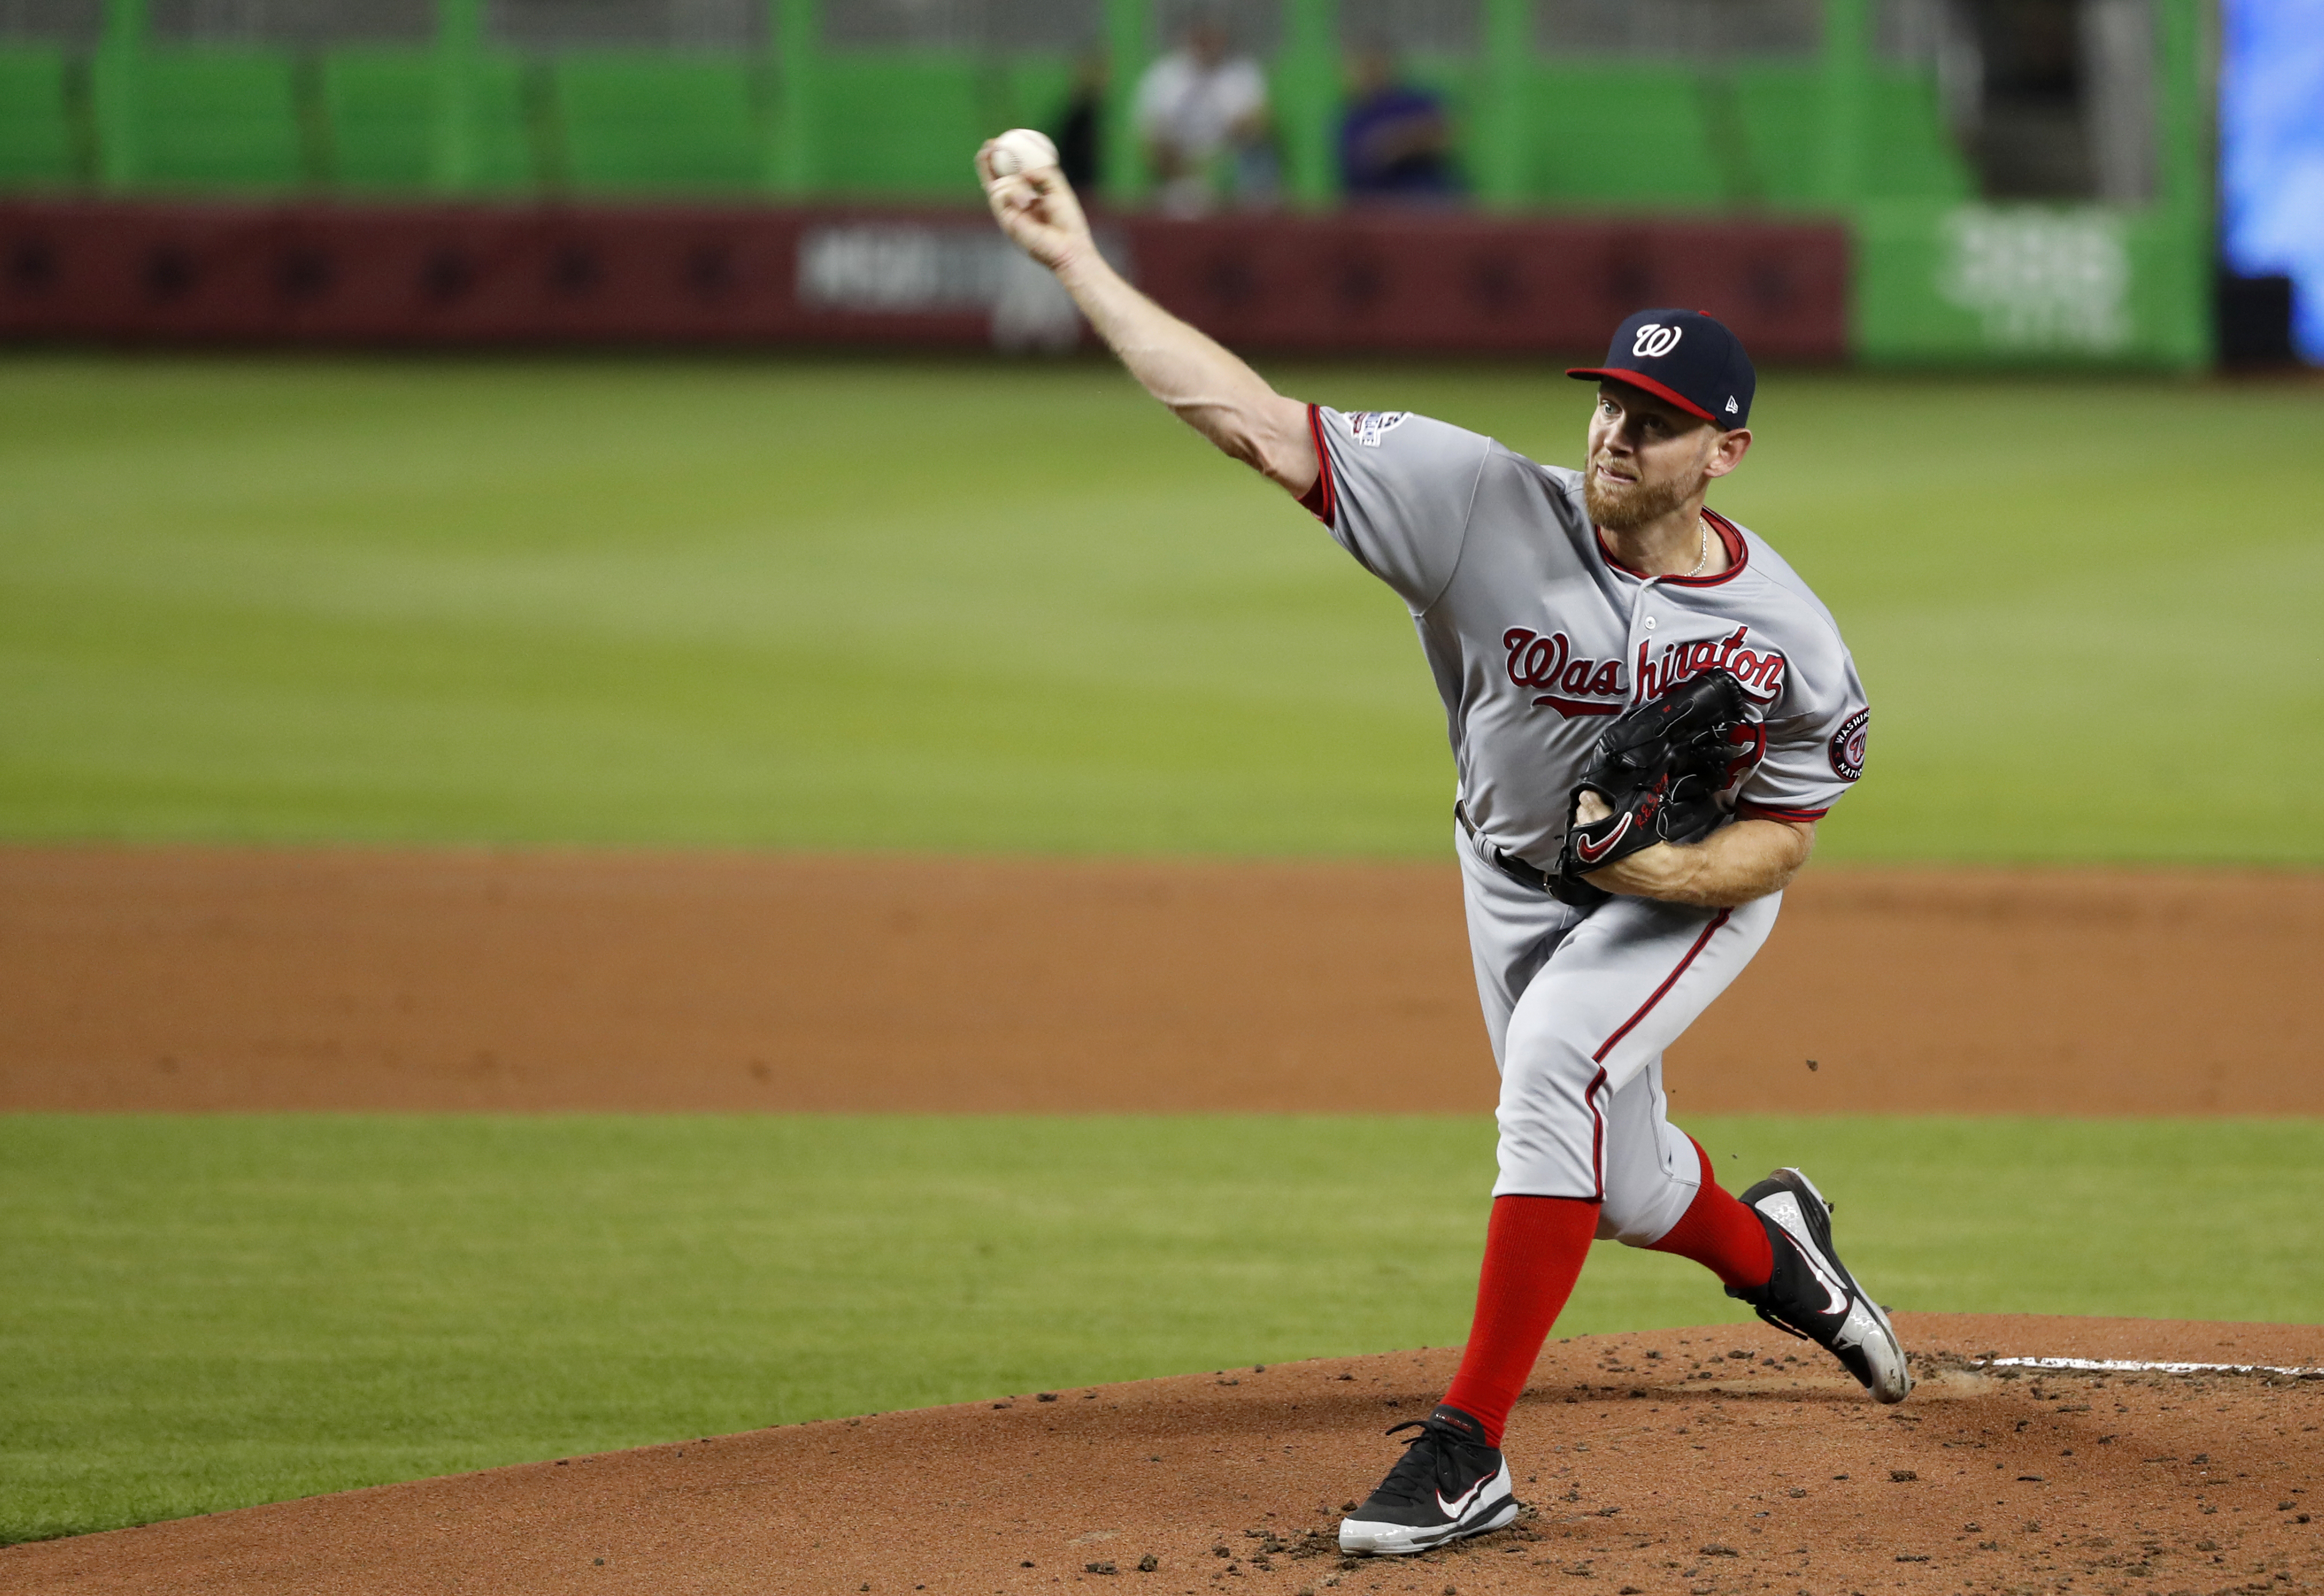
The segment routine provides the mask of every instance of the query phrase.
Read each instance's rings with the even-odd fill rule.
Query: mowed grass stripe
[[[0,1120],[0,1537],[76,1532],[386,1481],[773,1424],[1244,1363],[1455,1343],[1464,1335],[1492,1172],[1490,1124],[1451,1118],[12,1116]],[[1844,1253],[1886,1301],[1902,1308],[2317,1321],[2324,1316],[2324,1122],[1744,1119],[1690,1121],[1733,1183],[1796,1160],[1837,1200]],[[1742,1311],[1683,1261],[1600,1245],[1559,1334],[1729,1321]]]
[[[1439,710],[1400,607],[1277,492],[1212,453],[1102,362],[224,360],[13,357],[0,378],[0,837],[615,842],[1005,851],[1433,856],[1443,847],[1450,774]],[[2301,640],[2324,596],[2312,442],[2324,426],[2324,390],[2083,380],[1933,381],[1770,373],[1753,458],[1713,501],[1770,536],[1839,612],[1875,697],[1870,775],[1824,830],[1828,858],[2319,861],[2324,745],[2287,731],[2324,718],[2324,665]],[[1424,408],[1550,460],[1572,460],[1589,390],[1545,371],[1413,365],[1277,370],[1286,389],[1351,407]],[[2231,804],[2187,741],[2236,749]]]

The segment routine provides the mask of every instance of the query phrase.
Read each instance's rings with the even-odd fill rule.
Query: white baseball
[[[1058,166],[1058,151],[1049,136],[1035,129],[1019,128],[1006,132],[994,140],[991,159],[991,170],[999,178]]]

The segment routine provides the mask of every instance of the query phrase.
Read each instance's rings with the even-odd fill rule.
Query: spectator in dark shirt
[[[1343,191],[1353,202],[1441,202],[1455,196],[1458,188],[1449,154],[1450,132],[1441,100],[1429,91],[1399,80],[1393,58],[1385,48],[1372,47],[1360,51],[1354,61],[1352,93],[1340,129],[1340,154]]]
[[[1069,184],[1084,197],[1094,197],[1103,179],[1102,144],[1106,90],[1110,74],[1107,58],[1101,52],[1092,52],[1077,62],[1074,85],[1056,135],[1060,169]]]

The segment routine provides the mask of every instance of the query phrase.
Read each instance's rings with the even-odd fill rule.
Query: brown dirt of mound
[[[981,861],[687,855],[22,848],[0,851],[0,963],[11,975],[0,1018],[0,1109],[1222,1110],[1484,1110],[1495,1093],[1464,949],[1456,872],[1443,866]],[[2307,994],[2324,928],[2324,875],[1810,869],[1761,958],[1670,1057],[1683,1111],[2324,1114],[2324,1035]]]
[[[13,1592],[852,1592],[1031,1596],[1069,1586],[1122,1596],[1574,1592],[1703,1596],[1890,1591],[2270,1592],[2311,1589],[2324,1573],[2324,1380],[2273,1383],[2255,1376],[1993,1375],[1969,1362],[1984,1353],[2319,1365],[2324,1328],[1907,1315],[1923,1384],[1904,1405],[1882,1409],[1814,1350],[1757,1326],[1577,1338],[1548,1347],[1505,1441],[1528,1511],[1509,1529],[1416,1559],[1346,1560],[1333,1545],[1341,1502],[1367,1493],[1397,1454],[1383,1427],[1425,1413],[1453,1368],[1450,1351],[1307,1362],[796,1426],[373,1490],[0,1551],[0,1585]]]

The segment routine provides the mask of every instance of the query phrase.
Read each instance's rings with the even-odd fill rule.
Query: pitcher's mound
[[[1141,1596],[1212,1592],[1638,1593],[1948,1591],[2276,1592],[2324,1582],[2324,1380],[2287,1371],[2324,1367],[2324,1328],[2052,1318],[1902,1316],[1922,1384],[1904,1405],[1880,1408],[1813,1348],[1755,1325],[1575,1338],[1548,1347],[1505,1443],[1528,1510],[1509,1529],[1417,1559],[1343,1559],[1333,1543],[1342,1502],[1365,1495],[1398,1454],[1382,1429],[1427,1412],[1457,1360],[1446,1350],[1255,1368],[783,1428],[337,1495],[0,1552],[0,1585],[12,1591],[636,1591],[1031,1593],[1075,1585]],[[2043,1369],[1996,1362],[2014,1356],[2255,1366],[2257,1370]]]

